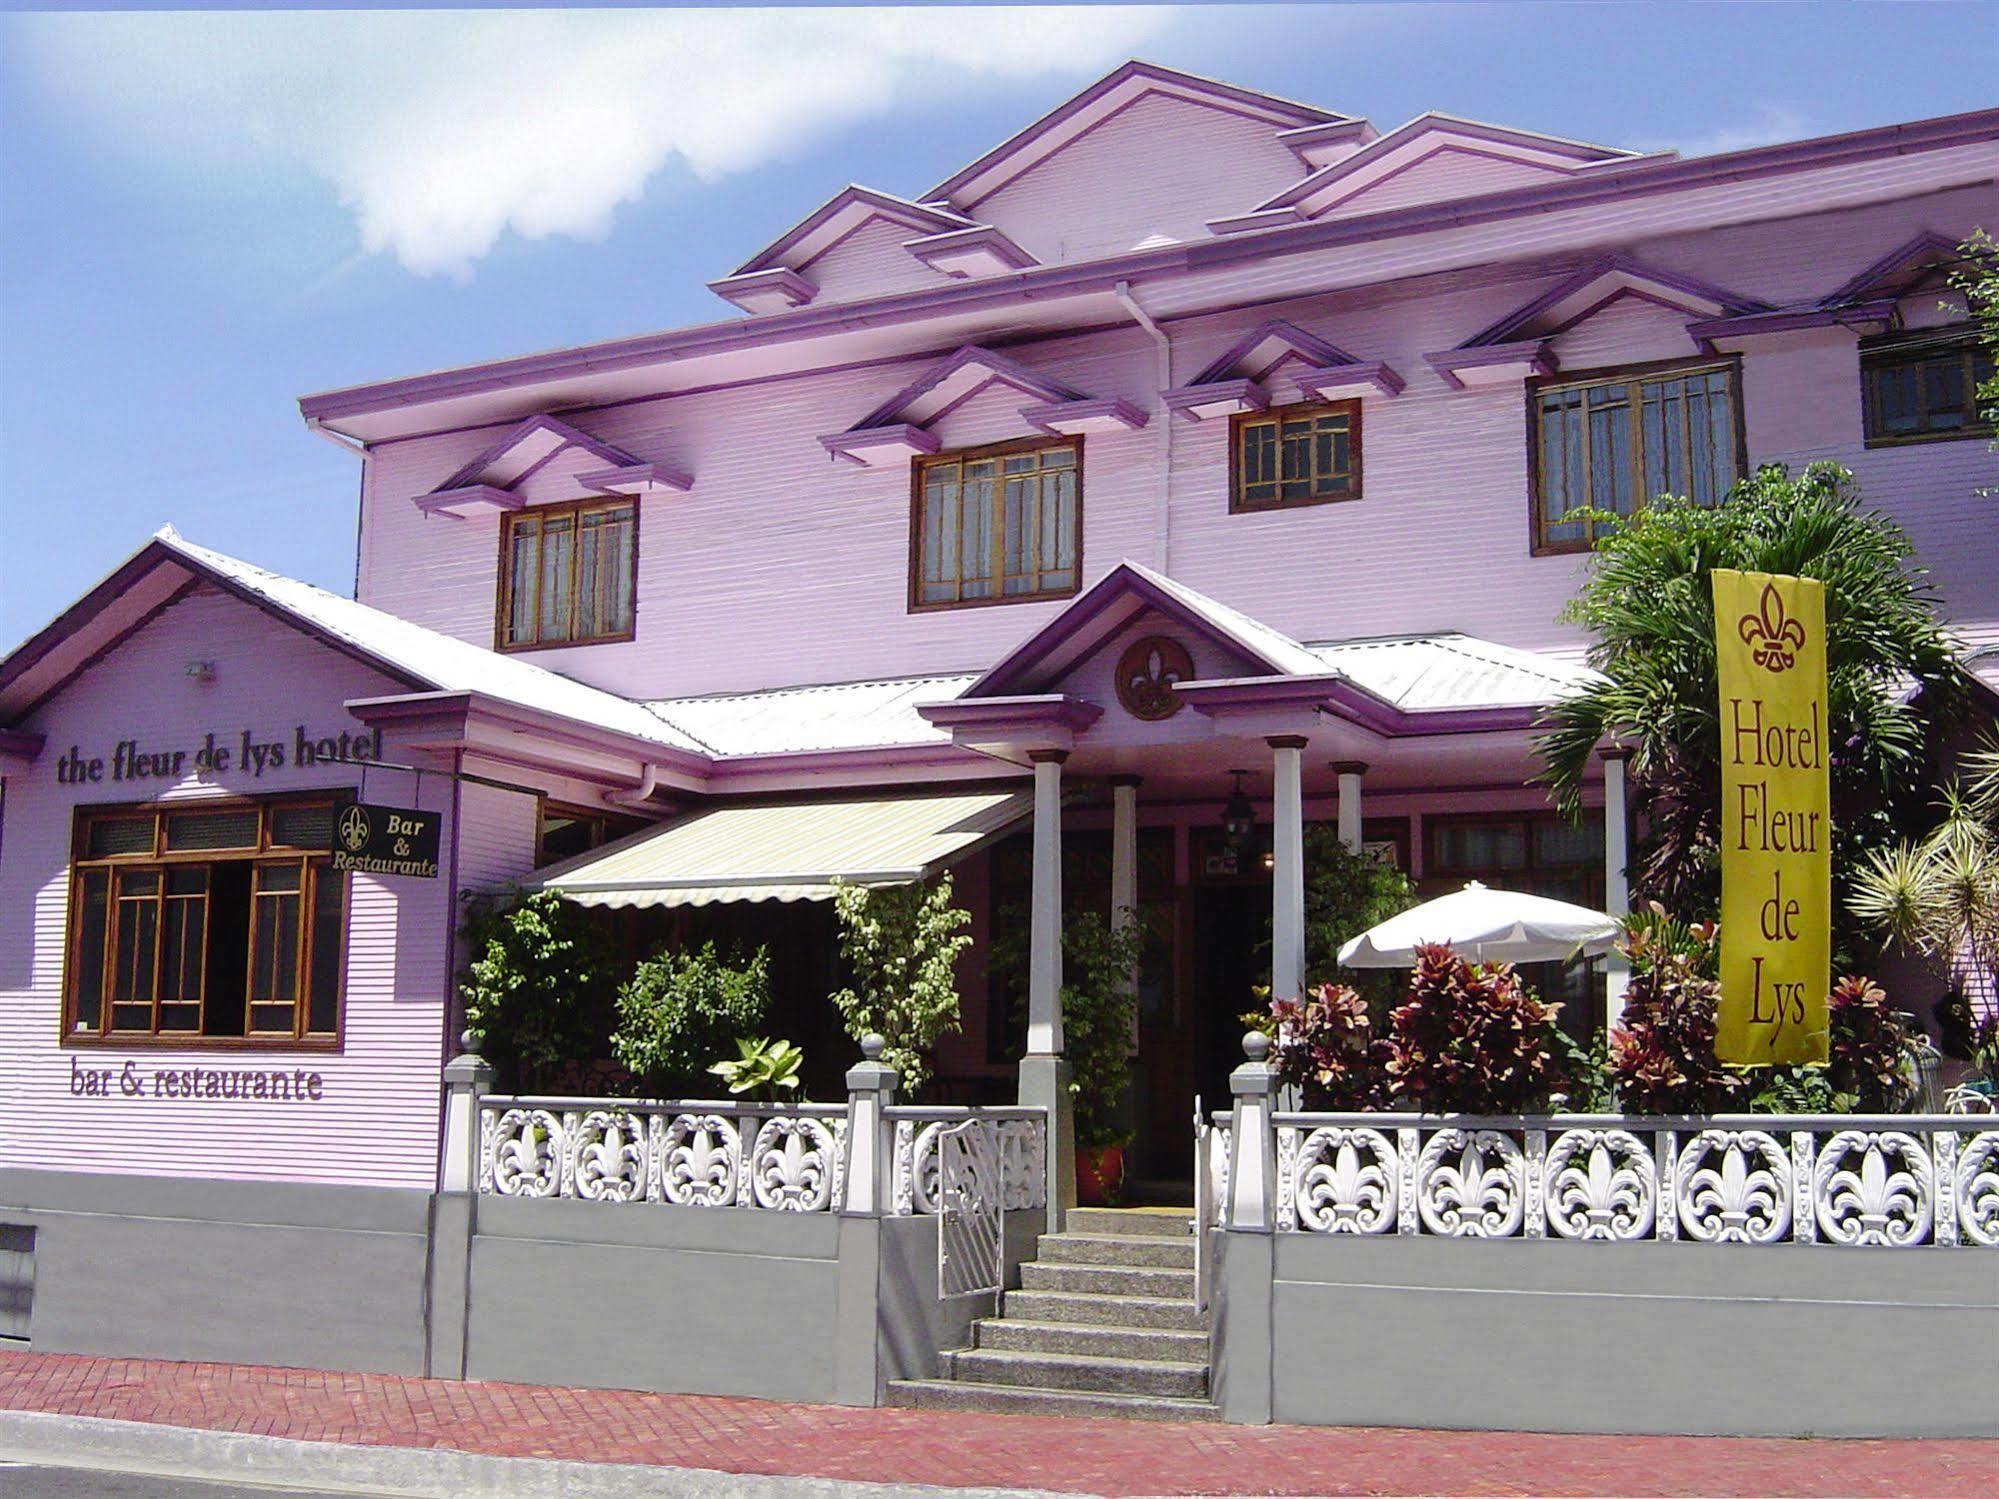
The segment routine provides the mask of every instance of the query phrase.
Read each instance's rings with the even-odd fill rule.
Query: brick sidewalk
[[[717,1469],[738,1473],[1049,1490],[1120,1496],[1154,1494],[1989,1495],[1999,1491],[1999,1441],[1820,1441],[1455,1433],[1381,1429],[1253,1428],[792,1405],[714,1396],[674,1396],[267,1368],[0,1352],[0,1407],[316,1441],[462,1450],[492,1455]]]

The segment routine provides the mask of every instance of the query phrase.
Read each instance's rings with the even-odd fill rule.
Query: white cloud
[[[330,183],[354,218],[362,251],[389,254],[414,273],[462,276],[507,233],[596,239],[673,159],[706,182],[761,167],[825,133],[884,116],[914,100],[942,98],[971,81],[1093,76],[1157,37],[1171,22],[1160,7],[970,8],[46,16],[24,19],[36,81],[137,154],[201,171],[254,169],[273,161],[301,165]]]
[[[1699,135],[1648,142],[1641,149],[1654,151],[1672,149],[1687,157],[1705,156],[1806,138],[1813,133],[1809,120],[1799,111],[1787,105],[1765,102],[1755,106],[1752,118]]]

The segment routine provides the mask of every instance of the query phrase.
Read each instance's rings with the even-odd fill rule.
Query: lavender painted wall
[[[1408,381],[1399,397],[1368,397],[1363,410],[1364,497],[1357,502],[1249,516],[1227,513],[1227,422],[1172,420],[1166,565],[1176,577],[1305,640],[1453,629],[1527,648],[1573,653],[1581,640],[1555,617],[1581,574],[1577,558],[1530,555],[1525,398],[1517,383],[1453,391],[1423,362],[1519,307],[1604,248],[1604,224],[1583,244],[1570,226],[1514,227],[1499,262],[1480,270],[1381,283],[1326,296],[1279,298],[1291,269],[1274,259],[1237,265],[1207,289],[1240,305],[1171,321],[1174,381],[1185,381],[1257,322],[1284,316],[1364,361],[1384,360]],[[694,491],[642,500],[638,638],[631,643],[538,653],[533,659],[616,691],[646,697],[981,668],[1049,619],[1059,602],[913,614],[908,611],[909,479],[905,466],[865,469],[830,463],[816,438],[845,429],[947,352],[574,412],[577,425],[636,454],[692,471]],[[1999,535],[1974,492],[1999,481],[1999,460],[1978,440],[1869,451],[1862,446],[1856,336],[1833,328],[1758,340],[1742,356],[1750,460],[1833,458],[1856,469],[1869,497],[1911,529],[1969,642],[1999,641],[1999,612],[1989,580],[1999,563]],[[1764,193],[1766,221],[1661,236],[1669,199],[1640,199],[1617,211],[1618,246],[1651,263],[1775,304],[1822,296],[1924,228],[1955,237],[1976,223],[1999,223],[1999,193],[1988,184],[1817,214],[1811,194],[1779,183]],[[488,428],[383,444],[369,467],[360,590],[367,601],[471,641],[492,639],[498,520],[424,520],[410,503],[493,438]],[[1133,326],[1008,344],[1009,355],[1092,396],[1123,397],[1153,414],[1153,427],[1086,439],[1083,545],[1086,584],[1124,558],[1159,560],[1160,416],[1154,346]],[[1555,346],[1566,370],[1696,354],[1685,314],[1626,297],[1562,334]],[[1014,393],[993,387],[932,426],[944,448],[1029,435]],[[1105,125],[1002,194],[1051,193],[1143,104]],[[552,469],[530,481],[529,500],[567,498],[575,486]],[[1118,202],[1109,165],[1083,172]]]
[[[209,1048],[63,1047],[59,1040],[72,812],[77,805],[356,787],[355,766],[296,768],[289,754],[299,725],[315,736],[360,730],[342,702],[395,690],[396,684],[229,595],[204,585],[158,615],[37,710],[25,726],[48,735],[48,748],[29,772],[8,776],[4,849],[0,849],[0,1166],[229,1178],[430,1187],[435,1181],[450,882],[350,876],[343,1042],[338,1053]],[[189,774],[171,783],[58,785],[55,763],[71,747],[109,758],[117,741],[135,738],[144,750],[192,748],[212,730],[226,743],[247,728],[260,740],[283,740],[288,764],[258,777],[241,772]],[[146,1077],[160,1067],[301,1068],[322,1077],[322,1099],[294,1102],[124,1096],[114,1081],[129,1061]],[[367,774],[370,799],[444,811],[449,849],[451,784],[442,777],[378,770]],[[72,1092],[72,1066],[112,1071],[112,1097],[79,1097]],[[211,684],[185,674],[194,659],[215,663]],[[409,758],[393,736],[383,746],[387,761]],[[480,840],[494,835],[467,821]]]

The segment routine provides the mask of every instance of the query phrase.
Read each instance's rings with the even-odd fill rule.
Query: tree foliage
[[[759,1031],[771,1004],[767,950],[759,946],[749,957],[732,961],[719,955],[712,940],[686,952],[663,948],[641,964],[616,993],[617,1023],[610,1040],[616,1059],[659,1096],[690,1096],[702,1088],[713,1063]]]
[[[1339,967],[1336,955],[1347,940],[1418,903],[1417,889],[1401,869],[1345,847],[1333,826],[1316,823],[1306,827],[1304,849],[1305,903],[1305,978],[1308,985],[1354,980],[1352,972]]]
[[[838,943],[852,981],[830,997],[855,1042],[872,1033],[885,1037],[884,1062],[897,1070],[904,1096],[915,1096],[932,1075],[927,1054],[941,1035],[960,1028],[959,998],[955,981],[955,963],[972,938],[961,930],[971,921],[970,914],[952,904],[953,883],[947,872],[933,886],[921,883],[875,888],[835,881],[834,902],[840,930]]]
[[[1961,292],[1984,345],[1994,358],[1995,371],[1979,384],[1976,394],[1984,421],[1999,429],[1999,246],[1987,231],[1979,228],[1959,246],[1962,261],[1949,277],[1951,285]]]
[[[470,960],[459,978],[468,1031],[475,1048],[493,1065],[500,1090],[514,1092],[546,1090],[566,1067],[592,1060],[602,1039],[599,1024],[609,1005],[614,979],[609,950],[601,932],[581,908],[545,890],[506,905],[474,907],[461,933]]]
[[[1963,677],[1936,615],[1937,599],[1904,531],[1880,513],[1862,509],[1851,475],[1835,465],[1815,462],[1795,478],[1780,464],[1763,467],[1715,507],[1662,496],[1595,543],[1588,579],[1564,616],[1592,633],[1589,660],[1604,679],[1550,710],[1539,745],[1546,779],[1566,811],[1576,811],[1593,750],[1608,737],[1632,742],[1631,793],[1644,818],[1633,852],[1635,890],[1689,919],[1718,914],[1721,736],[1710,571],[1720,567],[1816,578],[1826,584],[1829,743],[1836,871],[1855,866],[1861,850],[1885,844],[1907,820],[1924,777],[1928,723],[1960,701]]]
[[[1065,1056],[1071,1064],[1076,1140],[1081,1147],[1128,1144],[1129,1132],[1117,1127],[1116,1109],[1129,1081],[1136,1014],[1136,993],[1130,981],[1144,948],[1144,932],[1136,919],[1116,927],[1097,911],[1068,913],[1063,923],[1064,981],[1061,990]]]

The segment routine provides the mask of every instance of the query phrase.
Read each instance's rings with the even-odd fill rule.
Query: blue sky
[[[203,542],[344,592],[351,579],[358,463],[304,431],[292,402],[307,391],[729,315],[704,287],[848,180],[918,192],[1130,54],[1368,116],[1384,129],[1429,107],[1614,144],[1703,153],[1999,104],[1999,27],[1986,4],[1586,4],[1081,7],[1058,11],[882,10],[0,15],[0,515],[0,650],[37,629],[166,520]]]

